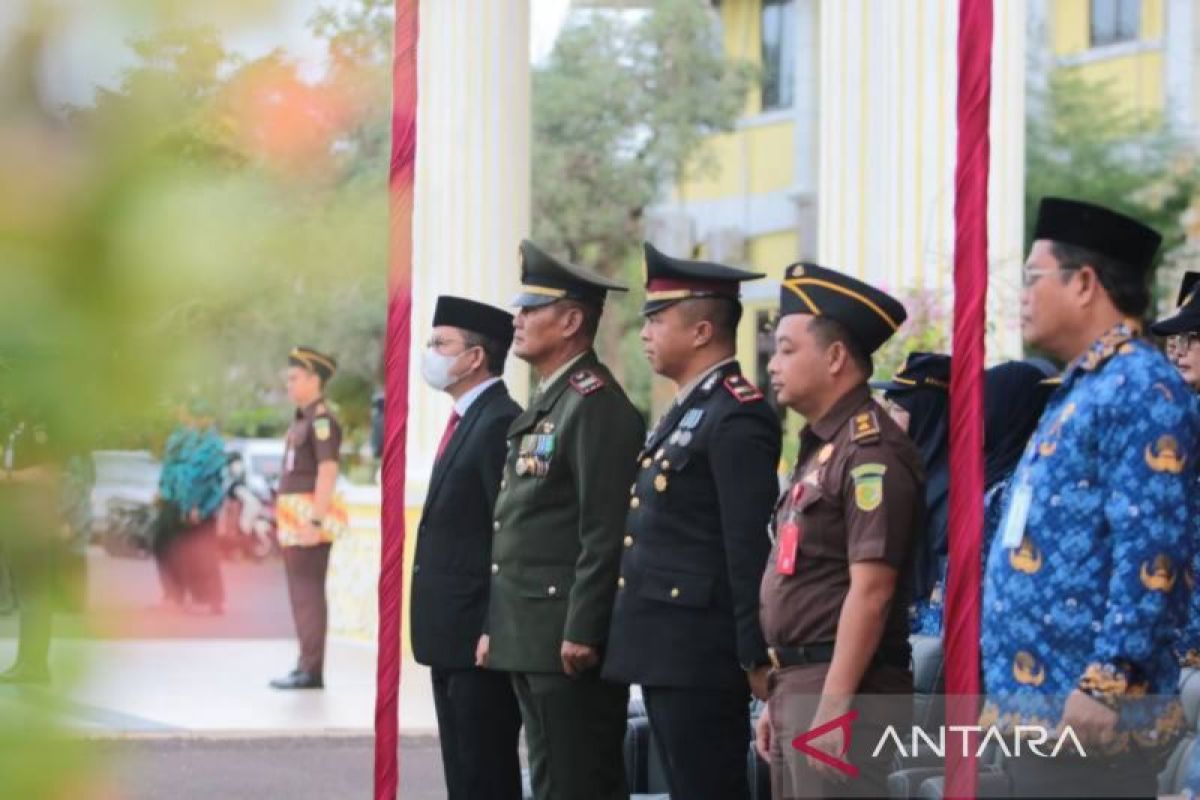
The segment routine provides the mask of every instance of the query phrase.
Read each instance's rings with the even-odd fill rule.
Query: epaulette
[[[745,380],[743,376],[735,374],[727,377],[723,383],[726,389],[737,399],[739,403],[746,403],[763,399],[763,394],[757,387]]]
[[[882,432],[877,418],[873,410],[854,415],[850,423],[851,427],[851,441],[858,444],[870,443],[878,440]]]
[[[590,370],[581,370],[576,372],[571,376],[570,381],[572,388],[582,396],[587,396],[603,387],[605,383],[604,379],[594,372]]]

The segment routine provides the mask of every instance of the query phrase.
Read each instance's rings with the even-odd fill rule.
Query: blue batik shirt
[[[1078,688],[1119,711],[1117,750],[1136,744],[1149,747],[1169,741],[1185,723],[1175,694],[1178,677],[1175,643],[1190,599],[1186,576],[1196,537],[1192,500],[1200,430],[1189,389],[1175,369],[1127,323],[1106,333],[1066,370],[1061,387],[1053,394],[1005,494],[1003,518],[986,562],[982,620],[982,655],[987,698],[982,721],[1008,728],[1015,724],[1054,726],[1060,720],[1066,696]]]

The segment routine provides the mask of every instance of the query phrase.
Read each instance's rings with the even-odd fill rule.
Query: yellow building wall
[[[792,184],[795,169],[794,146],[794,125],[789,119],[774,123],[748,126],[729,134],[712,137],[705,146],[705,156],[715,168],[703,176],[681,182],[675,192],[678,201],[701,201],[777,191],[788,188]],[[760,26],[761,0],[728,0],[721,5],[724,50],[728,57],[749,62],[757,67],[761,65],[761,35]],[[761,111],[761,94],[756,83],[748,93],[743,119],[751,119]]]
[[[1114,98],[1127,110],[1153,115],[1161,113],[1165,106],[1164,53],[1159,49],[1108,58],[1098,58],[1076,66],[1066,66],[1062,68],[1089,82],[1108,84]],[[1091,50],[1090,33],[1090,0],[1052,0],[1050,12],[1050,27],[1051,49],[1057,57],[1075,56]],[[1165,12],[1163,0],[1142,0],[1139,40],[1145,42],[1160,40],[1163,36]]]

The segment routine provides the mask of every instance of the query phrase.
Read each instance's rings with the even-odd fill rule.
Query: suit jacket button
[[[491,573],[494,575],[498,574],[500,570],[499,565],[494,562],[491,567]]]
[[[553,596],[557,595],[557,589],[554,585],[550,585],[547,590],[548,595]]]
[[[676,587],[671,589],[670,596],[673,598],[678,598],[680,595],[680,589]]]
[[[624,536],[624,547],[628,548],[632,547],[634,543],[634,538],[630,535]]]

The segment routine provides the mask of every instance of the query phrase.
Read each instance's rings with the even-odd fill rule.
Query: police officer
[[[11,562],[11,569],[20,610],[18,647],[15,663],[0,675],[0,684],[44,684],[50,681],[49,654],[52,630],[54,549],[60,533],[69,533],[55,512],[58,504],[54,489],[60,474],[51,450],[45,425],[29,415],[16,418],[9,431],[0,432],[0,512],[3,516],[7,535],[4,549]]]
[[[1200,431],[1190,390],[1170,363],[1140,335],[1138,321],[1149,305],[1147,277],[1162,237],[1136,220],[1092,204],[1047,197],[1040,204],[1021,297],[1022,331],[1025,342],[1069,364],[1007,488],[1002,520],[986,562],[982,620],[982,656],[987,696],[982,722],[1008,729],[1017,724],[1038,724],[1074,734],[1057,758],[1020,757],[1006,761],[1014,796],[1048,795],[1067,787],[1077,796],[1155,796],[1156,780],[1153,754],[1168,743],[1185,723],[1174,695],[1179,669],[1170,644],[1188,601],[1184,575],[1196,536],[1194,506],[1190,502]],[[1086,751],[1086,758],[1075,752],[1073,739]]]
[[[765,700],[768,660],[758,620],[758,588],[770,543],[766,528],[778,490],[780,421],[757,387],[744,377],[734,357],[737,325],[742,311],[738,296],[740,282],[763,276],[716,264],[671,258],[645,244],[646,299],[641,337],[653,371],[671,380],[679,389],[673,404],[655,426],[640,453],[632,496],[604,675],[613,680],[639,684],[672,797],[723,800],[749,797],[746,775],[750,688]]]
[[[535,798],[544,799],[626,798],[622,745],[626,725],[628,686],[602,679],[600,670],[606,647],[635,458],[645,433],[642,419],[592,348],[606,293],[625,287],[555,258],[527,241],[521,243],[522,290],[517,299],[513,353],[531,364],[541,381],[528,409],[508,429],[509,448],[495,510],[488,620],[476,656],[479,664],[510,672],[524,723]]]
[[[493,511],[506,453],[506,433],[521,409],[509,395],[501,377],[513,333],[512,314],[465,298],[444,296],[437,299],[430,340],[422,358],[421,374],[431,388],[453,397],[454,406],[438,447],[420,523],[412,572],[411,631],[413,654],[418,662],[430,666],[448,797],[452,800],[520,800],[521,783],[518,747],[520,712],[509,678],[504,674],[475,667],[475,652],[487,609]]]
[[[1153,324],[1150,329],[1155,335],[1167,337],[1167,354],[1188,384],[1195,390],[1200,391],[1200,272],[1189,271],[1184,276],[1179,294],[1175,313]]]
[[[903,306],[885,293],[841,273],[810,264],[789,266],[782,287],[775,353],[768,366],[778,401],[805,417],[796,465],[774,514],[774,544],[761,583],[761,621],[773,667],[768,706],[756,729],[759,752],[770,762],[774,798],[828,796],[843,792],[853,795],[886,796],[887,754],[871,754],[890,709],[862,708],[851,738],[846,724],[855,695],[896,695],[904,708],[912,689],[908,635],[908,580],[914,536],[922,529],[923,493],[919,454],[907,436],[870,396],[871,356],[907,318]],[[828,731],[809,740],[807,753],[791,746],[797,736],[825,726]],[[833,764],[845,760],[860,773],[854,779]]]
[[[335,358],[304,346],[294,348],[288,356],[287,391],[296,408],[286,439],[284,461],[277,497],[277,531],[283,554],[291,604],[301,649],[295,671],[270,683],[273,688],[284,690],[323,688],[323,670],[327,622],[325,583],[331,545],[335,535],[346,526],[346,512],[334,495],[338,475],[341,428],[323,396],[325,386],[337,369]]]

